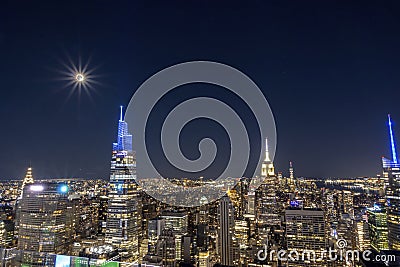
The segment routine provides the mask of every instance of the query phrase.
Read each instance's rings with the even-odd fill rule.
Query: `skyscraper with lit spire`
[[[118,124],[118,131],[117,142],[113,144],[113,150],[116,151],[132,151],[132,136],[128,131],[128,124],[124,121],[123,114],[123,108],[124,107],[120,106],[120,118]]]
[[[23,196],[23,192],[26,185],[27,186],[29,184],[33,184],[34,182],[33,176],[32,173],[32,167],[29,167],[27,170],[27,171],[22,184],[20,198],[24,197]]]
[[[274,166],[269,154],[268,140],[265,138],[265,157],[262,163],[261,174],[263,181],[261,185],[257,188],[256,195],[256,219],[258,232],[257,245],[261,247],[265,244],[267,239],[270,232],[271,226],[276,225],[280,223],[280,218],[279,213],[277,209],[276,185],[277,181]]]
[[[294,170],[292,161],[290,161],[289,164],[289,177],[292,181],[294,178]]]
[[[387,213],[388,241],[389,249],[400,250],[400,165],[397,158],[397,152],[391,118],[389,113],[388,118],[388,123],[390,142],[390,147],[392,156],[392,160],[382,157],[383,169],[383,175],[385,180],[386,188]]]
[[[273,163],[270,158],[269,154],[268,141],[269,140],[265,139],[265,158],[262,164],[261,176],[264,177],[271,176],[275,176],[275,171]]]
[[[132,149],[132,136],[128,131],[128,125],[124,120],[122,107],[121,105],[120,118],[118,124],[118,129],[117,142],[113,143],[110,178],[110,186],[107,217],[105,239],[106,244],[110,245],[115,249],[119,251],[121,257],[120,261],[131,261],[136,260],[139,254],[139,247],[141,224],[141,210],[140,212],[141,200],[140,193],[137,185],[135,181],[136,177],[136,163],[134,151]]]

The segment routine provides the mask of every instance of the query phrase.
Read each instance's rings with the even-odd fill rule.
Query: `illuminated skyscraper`
[[[26,185],[31,184],[35,183],[34,182],[33,176],[32,173],[32,169],[30,166],[27,170],[27,172],[24,178],[21,189],[21,193],[20,198],[22,198],[24,189]]]
[[[269,154],[268,141],[266,138],[265,143],[265,158],[263,162],[262,163],[261,176],[264,177],[271,176],[275,176],[275,171],[273,163],[271,160]]]
[[[141,197],[138,187],[135,181],[136,175],[136,162],[134,153],[132,150],[132,135],[128,133],[128,124],[123,120],[122,106],[121,113],[118,125],[118,131],[117,142],[113,144],[110,179],[110,187],[108,203],[107,217],[105,239],[106,244],[111,245],[113,248],[118,250],[121,256],[121,260],[135,260],[139,254],[139,245],[141,229],[141,213],[140,209]]]
[[[289,177],[293,182],[294,176],[294,170],[292,161],[290,161],[289,164]]]
[[[182,242],[182,238],[188,231],[188,216],[186,212],[174,211],[165,211],[161,214],[160,218],[164,219],[165,221],[165,229],[169,229],[172,230],[172,233],[175,240],[174,244],[175,246],[175,260],[178,261],[182,260],[182,250],[183,246]]]
[[[225,266],[234,266],[234,258],[233,239],[234,225],[235,227],[234,218],[234,213],[233,206],[228,196],[223,196],[219,201],[218,214],[219,212],[219,221],[218,244],[218,253],[220,257],[220,263]]]
[[[379,252],[382,250],[388,249],[388,237],[387,220],[387,216],[386,211],[378,206],[374,206],[373,208],[367,208],[368,223],[369,233],[371,245],[372,248]]]
[[[265,158],[262,164],[261,175],[263,182],[259,187],[256,192],[256,211],[257,225],[258,237],[257,242],[260,247],[265,244],[272,225],[280,225],[281,221],[279,211],[279,205],[277,205],[276,196],[277,189],[276,184],[277,180],[276,177],[273,163],[270,158],[269,154],[268,143],[266,139]]]
[[[17,209],[16,216],[15,224],[16,236],[18,237],[19,222],[20,220],[19,215],[21,214],[20,209],[21,207],[20,202],[23,196],[24,190],[24,189],[27,185],[35,183],[34,182],[34,181],[32,173],[32,169],[33,168],[29,167],[25,176],[20,190],[21,190],[18,198],[16,202],[16,211]]]
[[[289,261],[287,266],[299,267],[300,266],[326,266],[326,261],[321,256],[327,244],[326,241],[325,230],[324,211],[317,209],[285,209],[286,234],[287,250],[290,251],[297,251],[301,255],[307,251],[309,251],[312,256],[308,256],[303,259],[301,258],[297,261]]]
[[[389,249],[400,250],[400,165],[397,158],[397,154],[393,130],[392,127],[392,123],[390,115],[388,115],[388,123],[391,146],[392,160],[386,158],[382,158],[383,168],[383,175],[386,182],[387,215],[388,241]]]
[[[64,254],[69,253],[69,247],[71,240],[69,229],[70,229],[67,213],[68,197],[67,195],[69,187],[65,184],[55,183],[34,183],[24,187],[23,197],[20,201],[19,218],[19,236],[17,249],[34,252],[32,253],[23,253],[20,261],[27,264],[34,263],[44,263],[42,258],[38,253],[43,252],[47,253]]]

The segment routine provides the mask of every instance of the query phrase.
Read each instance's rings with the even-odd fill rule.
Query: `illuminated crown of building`
[[[26,174],[23,181],[22,185],[20,198],[22,198],[23,194],[24,187],[29,184],[33,184],[34,182],[32,171],[32,169],[30,166],[27,170]]]
[[[113,150],[116,151],[131,151],[132,149],[132,136],[128,131],[128,125],[124,120],[123,112],[123,108],[124,107],[120,106],[120,118],[118,124],[118,131],[117,142],[113,143]]]
[[[391,160],[384,157],[382,157],[382,160],[383,168],[389,168],[396,167],[396,168],[400,167],[400,163],[398,162],[397,155],[397,151],[395,142],[394,135],[392,127],[392,123],[391,118],[389,113],[388,116],[388,126],[390,138],[390,141],[392,158]]]
[[[265,139],[265,158],[262,164],[261,176],[265,177],[268,176],[274,176],[275,174],[274,166],[272,161],[271,160],[269,154],[268,141],[269,140]]]

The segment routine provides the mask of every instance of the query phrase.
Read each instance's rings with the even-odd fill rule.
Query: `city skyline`
[[[288,176],[275,171],[274,162],[270,159],[268,141],[264,150],[262,166],[259,174],[262,178],[261,185],[254,187],[255,179],[241,178],[233,188],[228,189],[223,197],[215,201],[208,201],[206,197],[201,198],[199,205],[184,207],[173,206],[173,202],[163,202],[147,194],[147,188],[138,185],[136,179],[136,154],[132,149],[132,138],[128,124],[124,119],[121,106],[117,134],[112,147],[109,181],[95,180],[37,180],[31,167],[27,168],[24,180],[17,182],[0,182],[0,190],[2,203],[0,211],[0,263],[7,267],[27,267],[31,266],[62,267],[114,266],[119,267],[137,266],[160,267],[230,267],[237,266],[265,267],[301,266],[336,267],[352,266],[357,267],[400,266],[399,207],[400,173],[391,115],[387,116],[387,128],[390,138],[391,158],[382,158],[383,176],[365,179],[347,180],[316,180],[298,177],[291,162]],[[187,179],[174,181],[190,187],[213,181],[192,181]],[[160,183],[159,189],[172,198],[179,191],[166,189]],[[349,258],[347,252],[360,253],[356,258]],[[204,196],[212,187],[203,191]]]
[[[397,148],[395,140],[397,139],[395,131],[393,128],[394,123],[392,119],[390,114],[387,114],[388,118],[387,124],[388,130],[389,128],[388,140],[390,144],[388,156],[390,154],[392,159],[387,159],[387,156],[382,156],[381,161],[384,165],[393,162],[397,164]],[[128,133],[127,126],[120,126],[126,124],[123,118],[123,107],[121,104],[119,112],[118,137],[116,142],[112,144],[114,150],[118,148],[118,146],[120,150],[124,146],[128,146],[128,150],[132,150],[132,135],[128,135],[128,141],[121,139],[124,134]],[[69,176],[51,177],[39,177],[39,179],[64,179],[68,178],[89,179],[103,179],[107,180],[107,174],[103,177],[83,177],[75,176],[67,177]],[[312,178],[321,178],[325,179],[340,178],[347,178],[370,177],[375,177],[376,175],[380,176],[381,175],[378,171],[377,174],[368,176],[367,175],[361,176],[348,176],[326,177],[316,177],[304,175],[300,175],[299,177]],[[293,173],[293,161],[287,161],[287,169],[279,169],[278,171],[284,175],[288,177],[292,177]],[[0,180],[20,180],[24,176],[6,179],[4,178]],[[32,161],[28,165],[30,170],[32,170]],[[266,141],[267,146],[266,149],[267,156],[268,154],[268,142]],[[188,178],[186,177],[172,177],[175,178]],[[259,173],[262,172],[260,168]],[[27,169],[25,167],[24,171]]]
[[[400,104],[400,1],[323,1],[319,0],[193,1],[172,0],[168,1],[44,1],[5,1],[0,8],[0,108],[2,151],[0,155],[0,267],[361,267],[400,267]]]

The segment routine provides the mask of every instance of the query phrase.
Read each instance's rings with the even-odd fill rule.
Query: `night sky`
[[[22,177],[31,161],[35,177],[108,177],[112,144],[115,140],[120,105],[127,105],[136,88],[151,75],[164,68],[182,62],[196,60],[209,60],[228,64],[244,72],[256,82],[268,100],[276,120],[278,139],[275,167],[286,174],[289,160],[294,161],[296,175],[311,177],[344,177],[374,175],[381,172],[380,156],[390,156],[386,119],[387,113],[391,113],[396,134],[400,139],[400,3],[396,1],[241,1],[113,1],[27,1],[13,0],[0,3],[0,110],[1,128],[0,179]],[[80,56],[85,63],[91,57],[90,65],[98,82],[90,92],[74,93],[67,99],[72,87],[66,87],[61,72],[70,57],[76,63]]]

